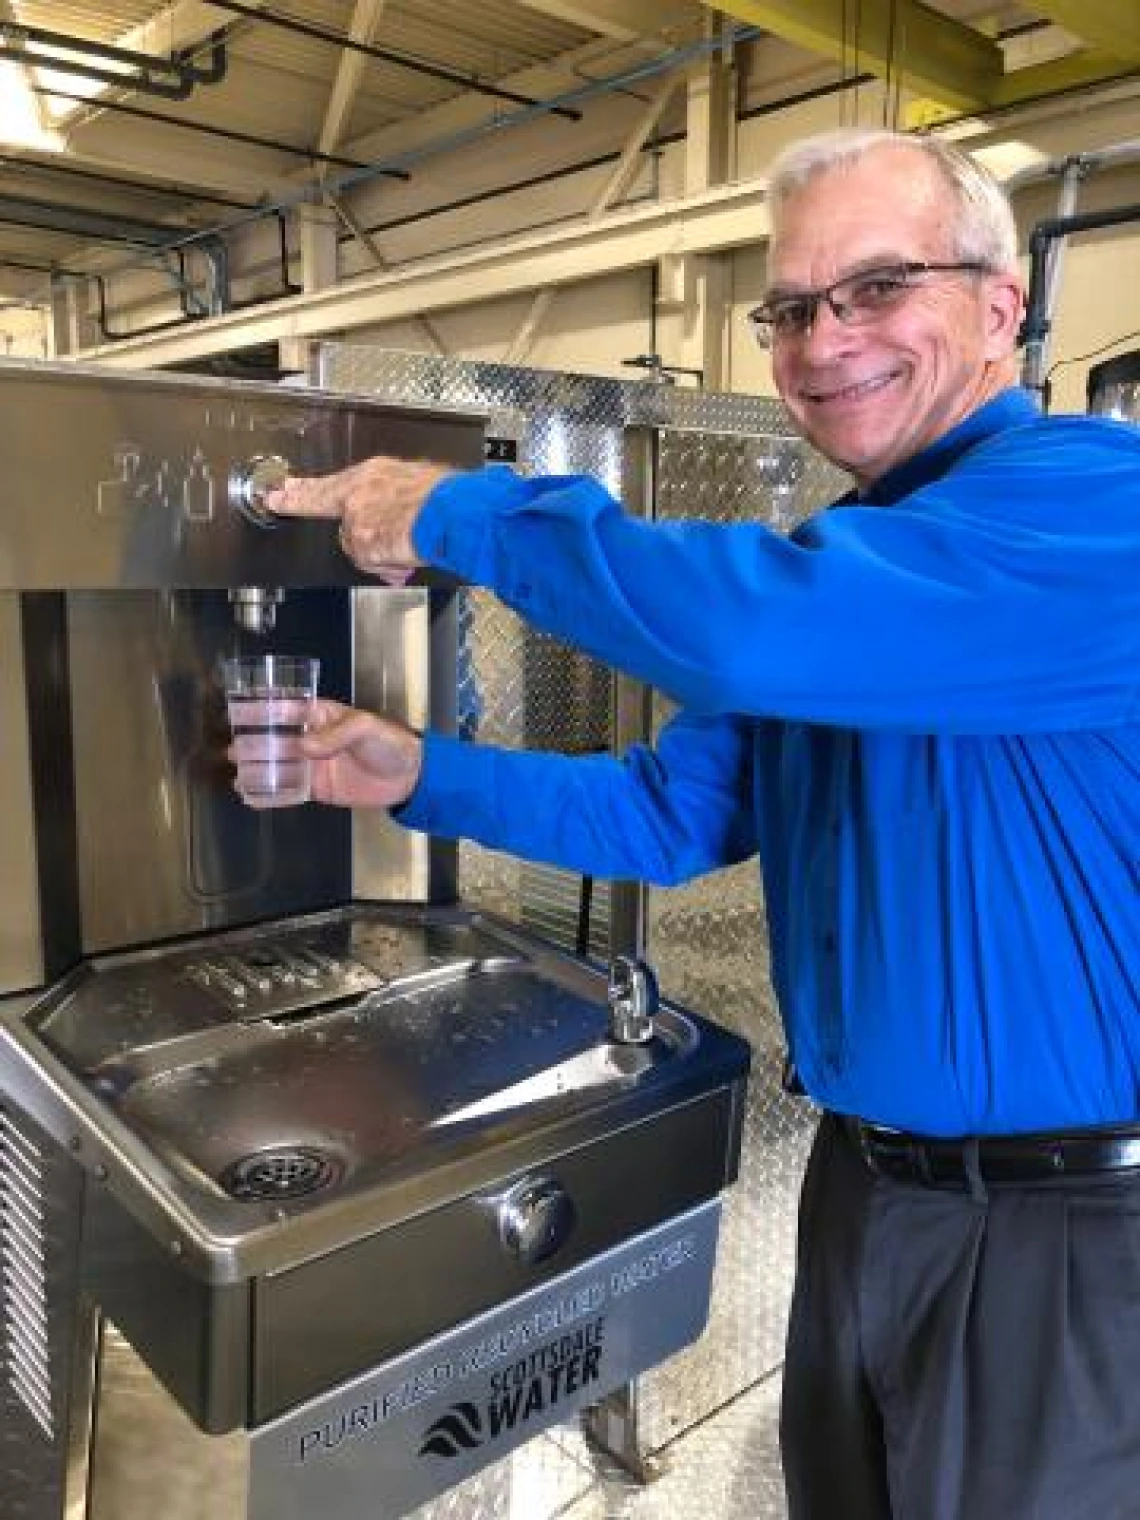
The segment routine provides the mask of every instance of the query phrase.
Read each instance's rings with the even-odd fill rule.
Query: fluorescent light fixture
[[[29,86],[23,65],[14,62],[0,60],[0,147],[25,148],[43,152],[67,152],[67,142],[61,134],[43,124],[38,107],[38,100]]]

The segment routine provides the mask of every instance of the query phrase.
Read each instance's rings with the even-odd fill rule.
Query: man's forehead
[[[870,153],[857,162],[824,169],[786,196],[776,217],[769,248],[770,281],[804,278],[804,265],[825,264],[832,277],[871,264],[930,257],[939,250],[954,214],[953,197],[935,166],[916,150],[891,148]]]
[[[903,146],[873,149],[860,158],[817,170],[806,182],[787,191],[777,213],[777,234],[785,230],[803,231],[803,222],[812,225],[847,216],[875,225],[891,226],[900,215],[939,216],[952,209],[954,199],[949,185],[937,166],[917,149]],[[826,209],[827,217],[820,219],[819,210]]]

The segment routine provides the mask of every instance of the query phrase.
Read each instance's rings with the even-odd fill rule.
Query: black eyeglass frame
[[[930,273],[963,273],[988,274],[993,272],[993,266],[977,259],[949,262],[900,261],[871,267],[851,273],[825,287],[793,293],[765,301],[747,313],[747,319],[756,340],[762,347],[770,348],[778,337],[803,337],[814,327],[820,304],[825,302],[837,320],[847,325],[859,325],[859,315],[852,321],[852,313],[861,310],[850,303],[837,300],[835,293],[845,287],[856,287],[863,282],[873,282],[886,276],[899,276],[898,294],[913,288],[916,277]],[[783,328],[778,325],[778,311],[793,307],[805,307],[803,319]],[[889,299],[882,307],[867,310],[862,318],[870,324],[881,311],[890,310],[894,303]]]

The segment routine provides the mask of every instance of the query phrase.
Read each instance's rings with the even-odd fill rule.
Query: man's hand
[[[349,807],[395,807],[407,801],[419,781],[422,759],[422,742],[418,734],[401,723],[325,699],[317,700],[307,733],[300,742],[300,749],[312,762],[312,798],[316,801]]]
[[[339,519],[341,548],[361,570],[401,584],[421,563],[412,544],[412,528],[429,493],[442,480],[458,472],[449,467],[426,461],[411,461],[384,456],[377,456],[324,477],[291,477],[277,489],[266,493],[265,506],[276,515]]]

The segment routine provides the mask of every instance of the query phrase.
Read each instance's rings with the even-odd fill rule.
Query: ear
[[[1024,314],[1026,301],[1024,289],[1020,276],[1016,270],[997,272],[983,276],[983,296],[985,301],[986,343],[986,357],[992,360],[1003,359],[1015,351]]]

